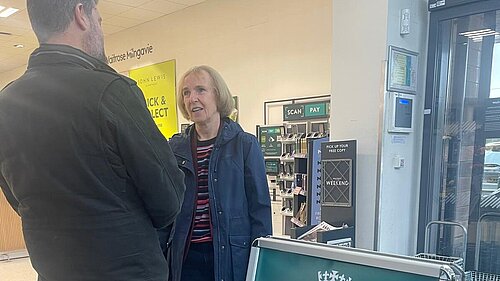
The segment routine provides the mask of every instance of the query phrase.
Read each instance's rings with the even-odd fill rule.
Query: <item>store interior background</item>
[[[239,122],[246,131],[254,133],[256,124],[263,124],[263,102],[271,100],[331,94],[331,140],[347,140],[354,139],[358,141],[356,216],[356,247],[413,256],[417,249],[417,222],[419,193],[421,140],[428,22],[427,1],[423,0],[237,0],[208,0],[163,17],[105,37],[106,55],[119,54],[129,49],[143,47],[148,44],[154,47],[154,52],[143,57],[114,63],[110,66],[120,72],[174,59],[178,77],[193,65],[208,64],[220,71],[232,91],[239,99]],[[414,132],[406,135],[404,143],[392,144],[392,136],[384,128],[386,101],[384,85],[385,69],[389,44],[419,53],[418,89],[415,98],[415,115]],[[10,211],[5,201],[0,201],[1,222],[0,241],[13,239],[5,232],[20,225],[14,221],[8,226],[3,216]],[[408,7],[411,12],[411,34],[401,36],[399,30],[400,10]],[[0,88],[20,75],[26,70],[23,66],[11,71],[0,73]],[[392,169],[392,159],[396,154],[405,158],[405,168]],[[179,115],[179,124],[187,122]],[[279,124],[280,120],[271,120]]]

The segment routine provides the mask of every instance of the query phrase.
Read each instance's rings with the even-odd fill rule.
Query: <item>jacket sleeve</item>
[[[272,233],[271,206],[269,191],[265,169],[264,159],[259,145],[256,138],[249,134],[244,134],[246,139],[245,143],[246,149],[244,173],[246,195],[248,202],[251,227],[251,237],[252,241],[257,238],[273,234]]]
[[[19,203],[11,191],[5,179],[1,173],[0,174],[0,187],[2,190],[8,202],[15,212],[19,214],[18,207],[19,209]]]
[[[122,79],[117,79],[108,86],[101,101],[101,133],[103,137],[103,142],[108,154],[115,155],[120,163],[111,163],[112,167],[123,166],[125,170],[123,173],[127,180],[132,181],[137,190],[138,195],[142,199],[144,207],[156,228],[161,228],[172,224],[180,209],[183,200],[185,188],[183,173],[178,167],[172,151],[166,140],[155,124],[148,110],[142,93],[135,83]]]

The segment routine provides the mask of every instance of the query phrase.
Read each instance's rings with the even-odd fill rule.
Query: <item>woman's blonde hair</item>
[[[177,104],[183,116],[189,121],[189,115],[185,107],[183,93],[184,81],[187,76],[191,74],[200,74],[204,71],[211,77],[212,83],[214,87],[216,98],[217,109],[221,117],[226,117],[230,115],[234,109],[234,103],[233,98],[227,85],[222,77],[216,70],[209,66],[203,65],[193,67],[183,74],[179,80],[177,92]]]

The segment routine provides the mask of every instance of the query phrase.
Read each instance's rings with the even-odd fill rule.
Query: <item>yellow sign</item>
[[[129,71],[130,78],[134,79],[143,93],[149,110],[153,119],[160,130],[166,138],[170,138],[174,134],[178,132],[178,126],[176,102],[176,97],[175,93],[176,89],[175,64],[175,60],[172,60],[132,70]]]

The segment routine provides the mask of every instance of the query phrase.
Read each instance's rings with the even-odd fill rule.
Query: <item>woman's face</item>
[[[191,120],[197,125],[203,125],[218,124],[220,118],[220,114],[217,109],[217,98],[211,77],[209,75],[206,71],[203,70],[197,73],[192,73],[185,77],[182,92],[185,108]]]

